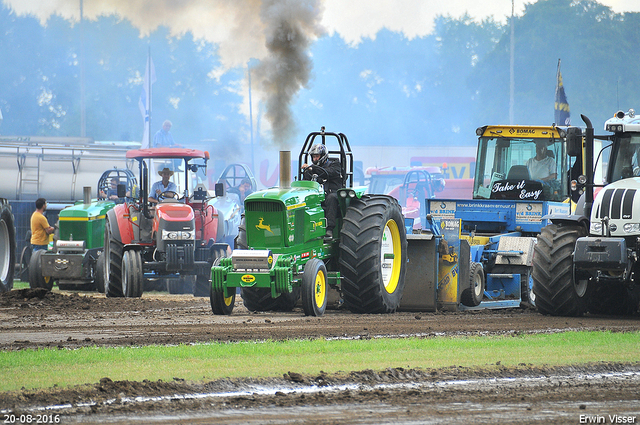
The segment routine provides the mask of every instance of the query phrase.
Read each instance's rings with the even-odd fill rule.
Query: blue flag
[[[564,88],[563,83],[562,77],[560,69],[560,58],[558,62],[557,75],[557,82],[555,96],[555,101],[554,110],[555,114],[554,117],[556,125],[566,125],[566,126],[570,125],[570,111]]]

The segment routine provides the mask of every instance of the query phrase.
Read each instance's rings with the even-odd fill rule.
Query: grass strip
[[[169,381],[175,377],[193,381],[243,377],[274,377],[290,371],[308,374],[369,369],[380,370],[391,367],[418,368],[440,368],[454,365],[469,367],[485,367],[492,365],[516,366],[522,364],[537,366],[577,365],[593,362],[636,362],[640,351],[640,332],[627,333],[585,331],[537,335],[485,336],[410,338],[396,339],[386,338],[363,340],[305,340],[223,343],[195,345],[101,348],[94,347],[71,350],[47,349],[0,352],[0,391],[68,386],[96,382],[105,376],[115,380],[141,381],[145,379]]]

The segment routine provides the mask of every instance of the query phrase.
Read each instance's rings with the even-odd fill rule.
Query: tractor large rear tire
[[[10,291],[13,287],[14,273],[16,261],[16,244],[14,218],[10,204],[3,199],[0,208],[0,293]]]
[[[142,296],[143,290],[143,277],[142,260],[140,252],[135,250],[130,250],[125,252],[124,252],[122,260],[122,291],[125,297],[130,298],[138,298]]]
[[[573,253],[577,239],[586,235],[585,227],[578,225],[550,224],[542,229],[538,237],[534,252],[532,275],[536,307],[542,314],[558,316],[582,316],[587,310],[589,294],[587,279],[574,280]]]
[[[114,237],[111,230],[111,225],[117,225],[117,223],[112,223],[107,219],[105,226],[105,238],[103,256],[105,256],[104,282],[105,288],[105,293],[107,297],[124,297],[122,283],[122,268],[123,244]]]
[[[360,199],[353,199],[346,212],[340,234],[340,255],[339,260],[341,273],[343,277],[342,290],[346,307],[354,313],[393,313],[398,308],[404,290],[407,256],[407,247],[406,232],[401,207],[393,197],[380,195],[365,195]]]
[[[42,261],[41,257],[47,251],[43,250],[39,250],[32,253],[29,266],[29,283],[31,289],[40,288],[44,288],[51,292],[53,285],[54,279],[50,276],[43,276],[42,271]]]

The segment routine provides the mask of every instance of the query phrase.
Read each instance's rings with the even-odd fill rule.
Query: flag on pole
[[[146,68],[144,82],[139,102],[139,107],[143,118],[144,130],[141,147],[142,149],[150,147],[150,128],[151,98],[151,86],[156,80],[155,69],[150,55],[149,53]]]
[[[560,59],[558,60],[557,75],[557,82],[555,94],[554,117],[556,125],[570,125],[570,111],[564,88],[563,83],[562,77],[560,69]]]

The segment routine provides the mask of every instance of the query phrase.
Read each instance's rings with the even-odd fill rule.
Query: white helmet
[[[326,146],[322,144],[315,144],[310,148],[309,153],[312,157],[312,162],[316,165],[322,166],[326,161],[328,157],[328,152]],[[313,159],[313,155],[320,155],[320,157],[316,160]]]

